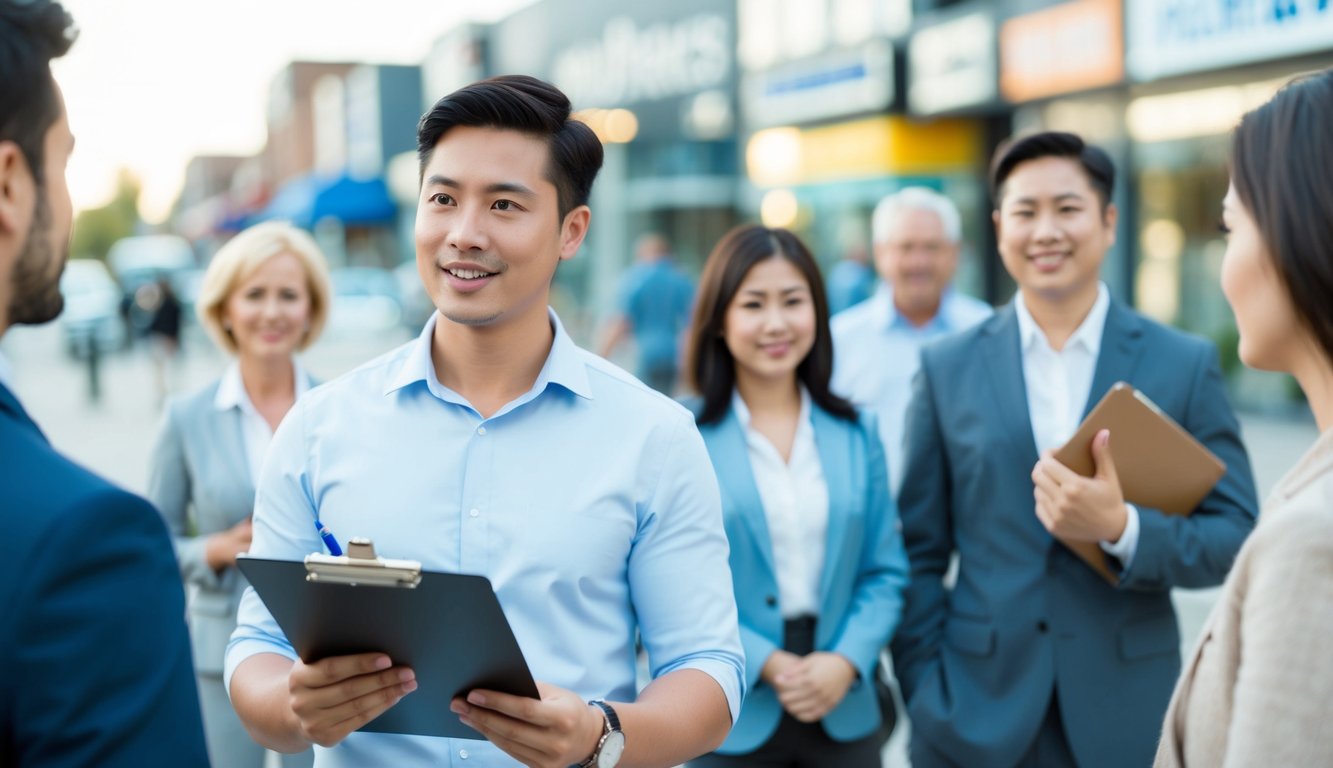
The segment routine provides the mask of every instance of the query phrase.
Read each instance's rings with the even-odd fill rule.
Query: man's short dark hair
[[[0,0],[0,141],[13,141],[20,149],[38,187],[44,184],[44,145],[46,134],[60,115],[61,110],[50,70],[50,60],[65,55],[77,35],[71,15],[55,0]]]
[[[1030,135],[1001,144],[997,149],[991,165],[990,178],[990,190],[994,207],[998,209],[1001,204],[1004,184],[1019,164],[1047,157],[1066,158],[1077,161],[1085,173],[1092,187],[1099,197],[1104,212],[1110,203],[1114,189],[1115,175],[1114,166],[1108,154],[1098,147],[1086,144],[1080,136],[1072,133],[1049,131]]]
[[[450,129],[461,126],[513,130],[547,140],[549,156],[546,178],[557,188],[560,221],[570,210],[587,203],[593,182],[603,162],[603,149],[600,140],[585,123],[570,119],[571,105],[567,96],[553,85],[529,76],[507,75],[492,77],[466,86],[442,98],[421,118],[418,128],[419,174],[423,174],[437,143]]]

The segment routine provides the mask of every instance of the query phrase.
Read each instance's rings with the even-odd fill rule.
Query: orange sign
[[[1077,0],[1005,21],[1000,30],[1000,91],[1007,101],[1016,103],[1119,83],[1124,78],[1124,58],[1122,7],[1120,0]]]

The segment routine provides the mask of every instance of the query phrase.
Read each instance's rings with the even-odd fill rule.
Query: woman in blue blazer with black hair
[[[909,569],[888,487],[886,458],[874,423],[829,390],[832,351],[824,286],[815,261],[800,240],[788,231],[749,225],[728,232],[711,253],[701,279],[689,347],[687,369],[699,394],[696,417],[719,479],[748,678],[747,696],[729,737],[718,751],[691,764],[698,767],[838,765],[843,768],[879,768],[883,726],[891,727],[893,712],[877,677],[879,658],[898,624]]]

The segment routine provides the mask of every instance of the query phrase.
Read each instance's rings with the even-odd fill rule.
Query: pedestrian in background
[[[827,283],[828,302],[830,315],[835,315],[870,298],[875,288],[876,275],[869,265],[869,253],[863,245],[857,244],[848,248],[838,262],[830,271]]]
[[[1223,227],[1229,237],[1221,274],[1222,288],[1237,318],[1240,360],[1252,368],[1293,374],[1313,410],[1321,436],[1269,495],[1255,531],[1243,547],[1174,693],[1155,763],[1163,768],[1270,765],[1299,766],[1333,765],[1333,732],[1326,723],[1333,708],[1333,655],[1327,646],[1333,633],[1333,178],[1328,174],[1333,165],[1333,73],[1332,69],[1292,81],[1265,105],[1244,116],[1236,130],[1231,151],[1231,186],[1223,203]]]
[[[215,768],[262,768],[266,751],[249,736],[231,705],[222,677],[225,648],[235,627],[238,604],[247,583],[235,566],[236,556],[250,549],[251,518],[261,463],[273,432],[297,399],[315,384],[293,355],[316,340],[328,317],[330,284],[326,258],[309,234],[281,221],[258,224],[234,237],[215,254],[203,278],[197,309],[199,319],[216,343],[235,358],[219,379],[170,403],[155,442],[149,467],[148,496],[160,510],[174,536],[181,577],[192,587],[189,620],[210,759]],[[307,766],[314,760],[310,750],[282,757],[284,767]]]
[[[872,298],[833,317],[831,323],[834,347],[833,391],[876,416],[890,469],[890,489],[896,498],[904,465],[902,451],[903,424],[911,392],[911,381],[919,365],[919,350],[927,342],[971,327],[992,314],[990,305],[951,289],[961,252],[961,219],[955,204],[942,194],[922,187],[908,187],[884,198],[876,207],[872,221],[875,266],[882,282]]]
[[[980,325],[924,347],[906,422],[906,465],[898,502],[912,571],[903,622],[891,648],[912,723],[910,751],[913,766],[1117,768],[1150,764],[1180,659],[1180,635],[1170,590],[1221,584],[1254,521],[1256,506],[1250,466],[1225,392],[1216,349],[1211,343],[1154,322],[1113,299],[1098,275],[1115,236],[1114,167],[1107,153],[1070,133],[1045,132],[1001,145],[992,165],[993,217],[1002,263],[1020,288],[1010,304]],[[1078,476],[1052,456],[1112,385],[1127,380],[1226,463],[1226,475],[1187,517],[1126,504],[1108,449],[1117,436],[1104,431],[1094,440],[1095,477]],[[1059,541],[1097,542],[1114,585]],[[956,556],[956,582],[945,581]]]
[[[673,393],[677,384],[681,337],[688,321],[694,290],[693,284],[675,263],[669,242],[660,234],[650,233],[638,238],[635,249],[635,263],[621,279],[617,312],[607,331],[599,352],[604,358],[612,355],[624,340],[632,335],[637,353],[636,375],[652,388],[669,395]]]
[[[10,367],[0,355],[0,525],[6,549],[0,569],[0,766],[140,768],[144,766],[206,766],[207,762],[184,614],[185,602],[165,526],[149,504],[85,470],[56,452],[13,394]],[[64,173],[74,144],[61,92],[52,77],[49,61],[66,53],[75,37],[73,20],[60,4],[46,0],[0,0],[0,337],[12,326],[48,323],[64,309],[59,281],[68,256],[73,207]]]
[[[880,656],[899,621],[908,565],[889,492],[886,465],[874,419],[829,391],[832,353],[824,288],[815,260],[797,237],[788,231],[751,225],[736,228],[721,240],[706,262],[688,348],[688,373],[702,397],[696,408],[698,423],[722,489],[723,511],[747,669],[747,696],[727,741],[714,754],[694,761],[695,768],[788,767],[834,765],[844,768],[879,768],[881,747],[894,717],[892,698],[879,680]]]
[[[172,370],[180,350],[181,318],[182,308],[169,279],[163,274],[152,284],[156,293],[151,317],[146,330],[153,362],[159,404],[164,403],[171,389],[170,381]]]

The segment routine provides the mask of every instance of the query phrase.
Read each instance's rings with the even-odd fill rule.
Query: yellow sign
[[[747,167],[750,178],[757,185],[766,187],[883,176],[932,175],[973,170],[982,158],[982,131],[975,120],[952,118],[922,121],[899,116],[878,116],[834,125],[803,129],[785,127],[756,132],[747,146]]]

